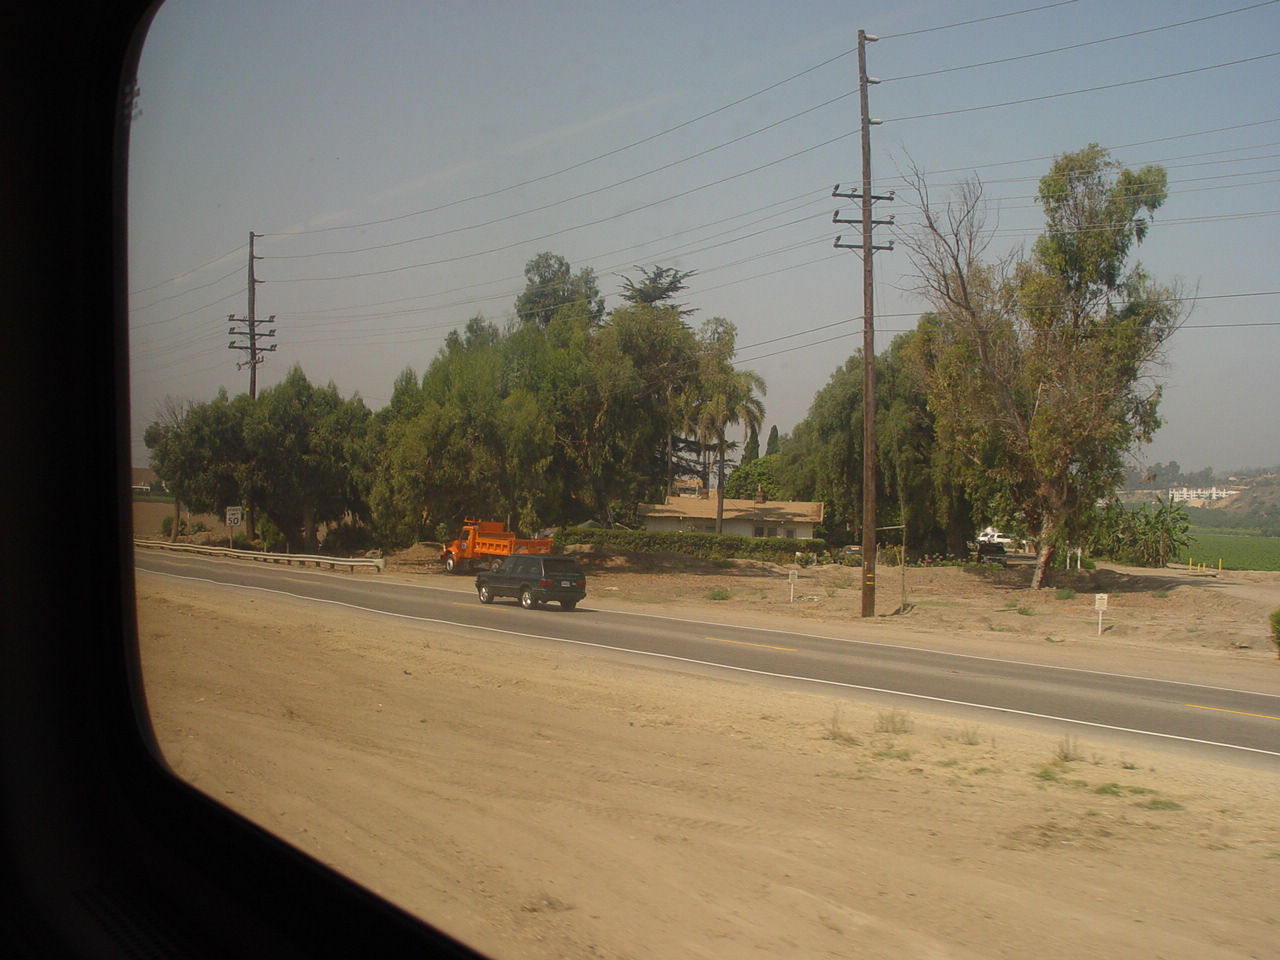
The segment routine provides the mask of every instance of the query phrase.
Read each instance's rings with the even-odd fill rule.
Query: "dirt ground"
[[[1278,958],[1280,952],[1280,776],[1254,767],[1194,760],[1153,747],[1122,750],[1073,730],[1047,733],[671,671],[345,609],[139,574],[138,597],[146,690],[158,739],[172,768],[198,788],[390,899],[497,958],[797,957],[920,958]],[[1073,597],[1024,589],[1025,570],[907,569],[905,611],[897,568],[881,567],[878,618],[859,622],[859,570],[836,567],[798,569],[793,600],[787,569],[752,563],[731,566],[586,555],[590,606],[728,622],[785,623],[810,631],[1134,672],[1280,692],[1280,662],[1267,638],[1265,614],[1280,605],[1280,575],[1110,570],[1072,574]],[[445,585],[471,604],[466,580],[440,573],[423,548],[391,559],[382,577]],[[1095,591],[1110,595],[1100,638],[1092,603]],[[519,626],[535,614],[510,608]]]

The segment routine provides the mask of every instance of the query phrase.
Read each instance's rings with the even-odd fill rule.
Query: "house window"
[[[770,538],[776,538],[778,534],[778,528],[774,527],[768,527],[767,530],[766,536]]]
[[[762,526],[755,526],[753,532],[753,536],[756,538],[763,538],[765,535],[765,528]]]
[[[792,539],[796,538],[796,530],[793,528],[785,528],[783,534],[785,538]]]

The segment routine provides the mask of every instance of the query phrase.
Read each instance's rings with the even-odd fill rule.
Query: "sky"
[[[1157,281],[1180,284],[1194,298],[1159,370],[1166,423],[1136,459],[1224,471],[1280,464],[1280,1],[906,0],[892,4],[826,0],[549,0],[536,4],[482,0],[352,2],[348,0],[169,0],[159,8],[142,49],[128,175],[132,460],[147,465],[143,431],[169,399],[201,401],[249,390],[227,319],[246,316],[249,234],[255,239],[256,316],[277,332],[258,372],[259,390],[283,379],[292,365],[379,410],[406,366],[421,376],[450,333],[478,314],[504,325],[524,284],[523,265],[543,250],[595,271],[608,309],[620,304],[621,278],[656,265],[696,271],[683,298],[694,323],[723,316],[738,328],[738,363],[766,379],[766,424],[788,434],[804,417],[815,394],[862,343],[862,266],[858,253],[832,246],[858,229],[831,223],[835,210],[856,217],[852,202],[831,197],[861,182],[856,32],[867,30],[871,112],[873,189],[896,198],[878,203],[878,243],[909,235],[917,220],[905,173],[919,170],[937,202],[965,178],[983,183],[993,257],[1029,248],[1043,221],[1034,190],[1055,156],[1098,142],[1125,166],[1164,165],[1171,190],[1136,258]],[[874,254],[876,351],[882,351],[926,310],[905,245]]]

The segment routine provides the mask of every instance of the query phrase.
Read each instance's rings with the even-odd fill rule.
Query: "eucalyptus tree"
[[[913,331],[895,337],[888,349],[876,358],[876,483],[886,495],[877,498],[877,525],[904,526],[907,543],[923,549],[962,555],[972,528],[971,508],[954,473],[949,451],[938,443],[934,420],[928,409],[923,383],[916,378],[914,355],[919,334]],[[781,448],[778,475],[784,478],[790,497],[822,501],[826,504],[825,523],[830,528],[861,528],[863,465],[863,363],[860,349],[832,373],[827,383],[817,392],[805,417]]]
[[[295,365],[282,382],[264,390],[247,408],[243,424],[244,449],[255,466],[253,500],[280,530],[292,551],[314,552],[317,544],[317,528],[320,523],[339,521],[347,514],[363,514],[364,507],[352,468],[360,440],[372,416],[358,395],[344,401],[333,382],[320,389],[311,384],[300,367]]]
[[[515,316],[520,323],[531,323],[546,329],[561,309],[577,304],[585,306],[593,323],[598,324],[604,319],[604,303],[594,271],[587,266],[574,273],[568,260],[559,254],[544,251],[531,259],[525,266],[526,287],[515,301]]]
[[[151,466],[175,498],[175,518],[171,536],[178,536],[177,511],[181,503],[198,512],[221,512],[225,507],[240,504],[248,454],[243,443],[243,418],[248,396],[231,399],[224,388],[209,402],[169,399],[157,412],[156,418],[144,431],[144,441],[150,453]]]
[[[969,181],[944,208],[931,207],[923,177],[917,177],[921,229],[908,241],[923,293],[934,309],[938,322],[924,328],[921,371],[941,441],[955,451],[969,492],[989,506],[994,519],[1012,521],[1026,528],[1039,544],[1033,586],[1046,585],[1054,552],[1063,537],[1080,538],[1095,503],[1118,485],[1123,473],[1122,455],[1136,444],[1148,441],[1160,422],[1157,413],[1161,390],[1152,377],[1181,315],[1175,290],[1156,284],[1128,255],[1148,234],[1151,216],[1167,196],[1165,170],[1155,165],[1131,172],[1096,145],[1058,157],[1040,182],[1037,196],[1045,214],[1045,229],[1028,256],[986,260],[990,236],[984,224],[981,184]]]

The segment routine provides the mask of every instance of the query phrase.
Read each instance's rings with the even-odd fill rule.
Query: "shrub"
[[[555,550],[560,553],[569,544],[595,544],[603,547],[645,553],[668,551],[709,559],[731,557],[789,564],[795,562],[796,552],[813,553],[824,550],[825,542],[819,539],[759,538],[725,534],[703,533],[667,533],[614,529],[596,529],[581,527],[561,529],[555,536]]]
[[[1270,614],[1269,621],[1270,621],[1271,637],[1272,641],[1277,647],[1278,657],[1280,657],[1280,607]]]
[[[894,708],[881,712],[877,718],[874,729],[876,733],[905,734],[912,732],[914,728],[914,722],[909,714]]]
[[[329,556],[350,557],[370,551],[374,544],[372,531],[368,527],[344,520],[328,530],[318,549],[319,554]]]
[[[1057,589],[1055,596],[1057,600],[1070,600],[1076,598],[1076,592],[1074,589],[1067,587],[1061,587]]]

